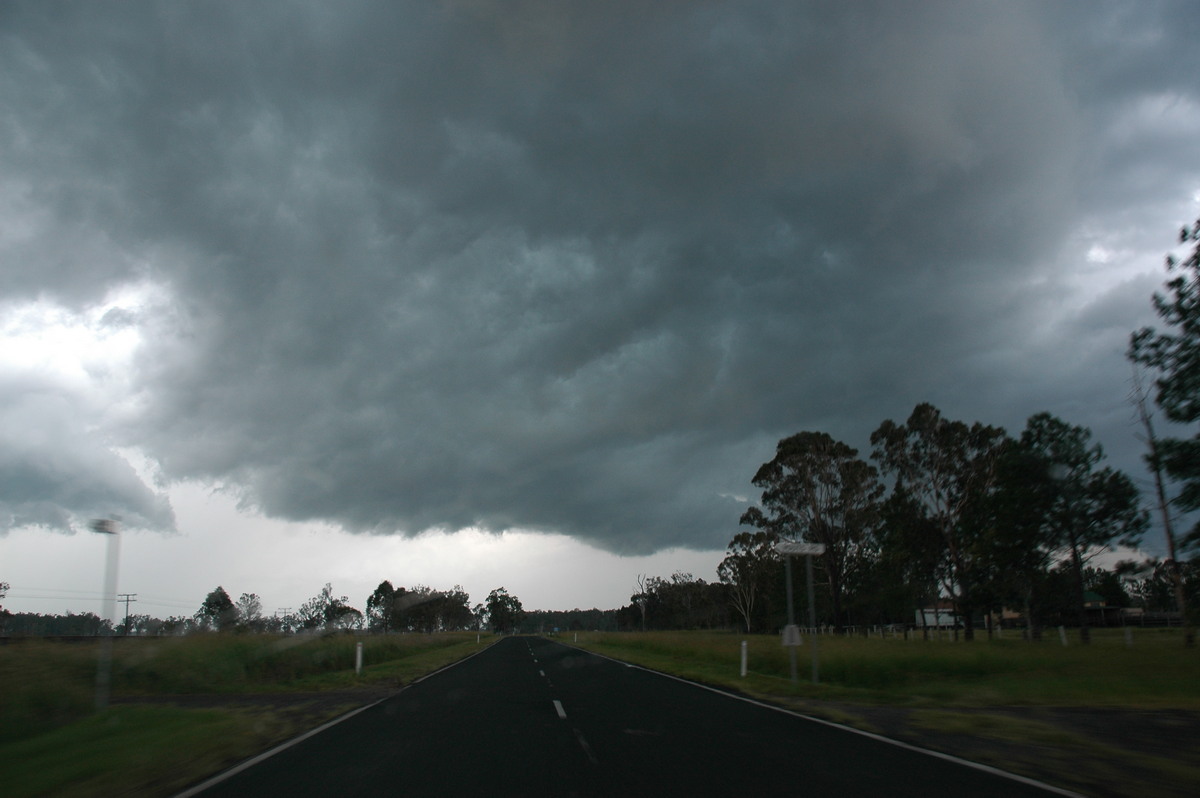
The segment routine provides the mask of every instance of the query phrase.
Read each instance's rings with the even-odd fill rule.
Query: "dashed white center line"
[[[594,752],[582,734],[578,729],[574,729],[574,732],[580,745],[590,762],[594,765],[600,764]]]
[[[560,719],[566,719],[567,716],[563,707],[559,700],[552,700],[557,714]]]
[[[540,676],[545,677],[546,674],[545,674],[544,670],[539,670],[539,672]]]

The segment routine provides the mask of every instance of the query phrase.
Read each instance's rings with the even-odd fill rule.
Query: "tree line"
[[[733,537],[718,571],[732,605],[748,631],[778,623],[778,542],[791,539],[825,545],[819,560],[825,620],[838,629],[850,622],[891,622],[912,610],[947,598],[962,621],[966,638],[974,637],[976,620],[1008,608],[1019,608],[1034,636],[1039,624],[1072,615],[1086,643],[1089,625],[1086,594],[1102,587],[1114,605],[1128,599],[1120,579],[1088,568],[1089,557],[1116,544],[1137,546],[1150,524],[1139,490],[1127,475],[1105,464],[1105,454],[1089,430],[1044,412],[1031,416],[1017,437],[999,427],[948,419],[932,404],[922,403],[901,423],[885,419],[871,435],[870,458],[821,431],[801,432],[779,441],[774,458],[761,466],[751,482],[762,490],[760,502],[741,515],[744,530]],[[1188,426],[1200,421],[1200,221],[1180,232],[1180,243],[1193,245],[1186,260],[1167,257],[1167,293],[1154,295],[1153,305],[1169,331],[1144,328],[1132,334],[1127,356],[1135,367],[1153,372],[1153,401],[1171,423]],[[1186,438],[1158,438],[1140,381],[1134,399],[1147,444],[1146,463],[1155,481],[1155,501],[1166,537],[1169,557],[1161,563],[1124,564],[1120,570],[1147,603],[1161,604],[1163,579],[1170,582],[1174,608],[1186,619],[1188,644],[1194,638],[1187,608],[1196,606],[1196,562],[1184,562],[1179,555],[1200,545],[1200,523],[1178,539],[1172,527],[1176,513],[1200,510],[1200,433]]]
[[[303,603],[298,610],[265,614],[261,598],[256,593],[244,593],[235,601],[221,585],[207,594],[194,614],[161,619],[145,614],[132,614],[115,623],[90,612],[61,614],[11,613],[0,606],[0,634],[85,636],[94,635],[177,635],[206,632],[269,633],[327,632],[344,630],[377,633],[460,631],[490,629],[500,634],[519,631],[526,614],[519,599],[502,587],[492,590],[485,601],[472,607],[468,593],[459,585],[446,592],[418,584],[410,588],[395,587],[386,579],[366,599],[366,613],[351,605],[348,596],[336,596],[329,582],[317,594]],[[0,583],[0,600],[7,594],[8,583]]]

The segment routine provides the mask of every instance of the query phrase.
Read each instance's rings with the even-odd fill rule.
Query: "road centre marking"
[[[563,707],[559,700],[552,700],[557,714],[560,719],[566,719],[567,716]]]
[[[590,762],[594,765],[598,765],[599,763],[595,753],[582,734],[578,729],[574,729],[574,732],[580,745]]]

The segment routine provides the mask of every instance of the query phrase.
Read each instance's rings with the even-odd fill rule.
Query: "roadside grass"
[[[820,685],[811,684],[811,636],[797,650],[797,684],[790,682],[789,655],[777,636],[748,636],[726,632],[590,633],[578,635],[580,647],[700,681],[767,696],[794,696],[864,703],[915,706],[1065,706],[1200,709],[1200,692],[1195,688],[1200,674],[1200,652],[1185,650],[1178,630],[1140,630],[1129,647],[1120,630],[1093,630],[1093,644],[1084,646],[1073,640],[1064,648],[1056,638],[1030,643],[1015,639],[967,642],[823,636],[818,640]],[[747,640],[749,676],[740,678],[740,641]]]
[[[268,730],[248,715],[228,711],[184,709],[167,706],[118,706],[55,730],[0,747],[0,772],[4,773],[5,796],[48,796],[169,795],[208,773],[259,750],[271,742]]]
[[[127,638],[113,646],[112,707],[98,714],[94,709],[97,645],[26,641],[0,646],[0,769],[5,797],[44,796],[169,795],[186,785],[359,705],[351,696],[344,701],[319,700],[328,691],[399,687],[487,647],[495,638],[469,633],[424,635],[354,636],[197,635],[179,638]],[[275,693],[308,693],[314,700],[290,712],[275,711],[269,705],[196,709],[179,706],[121,704],[121,700],[206,696],[216,699]],[[364,666],[361,675],[354,672],[356,642],[364,642]]]

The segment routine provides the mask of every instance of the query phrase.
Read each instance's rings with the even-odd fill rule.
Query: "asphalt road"
[[[198,793],[205,798],[236,796],[653,796],[955,796],[1044,796],[1052,794],[1034,785],[752,703],[539,638],[504,638],[483,652]]]

